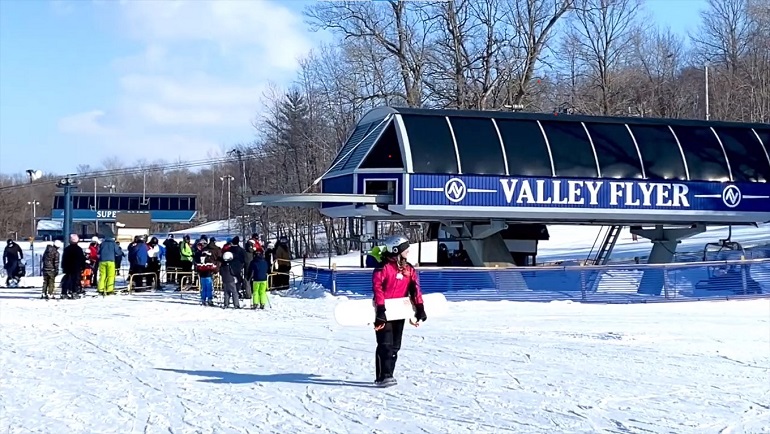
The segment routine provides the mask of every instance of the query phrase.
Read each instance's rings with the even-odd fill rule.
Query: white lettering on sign
[[[96,218],[105,218],[103,219],[112,218],[116,218],[117,211],[97,211],[96,214]]]
[[[682,207],[687,208],[691,206],[688,198],[689,188],[683,184],[644,182],[639,183],[614,181],[552,180],[537,180],[533,182],[527,179],[500,179],[504,195],[507,203],[526,204],[544,204],[587,205],[596,206],[600,204],[600,195],[604,196],[604,203],[614,207]]]

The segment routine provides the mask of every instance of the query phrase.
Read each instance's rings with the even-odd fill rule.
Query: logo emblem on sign
[[[445,197],[452,202],[459,202],[463,200],[466,195],[467,191],[466,185],[461,179],[457,178],[451,178],[445,183],[444,190]]]
[[[742,199],[742,194],[740,190],[737,186],[733,185],[729,185],[722,191],[722,198],[723,202],[726,206],[730,208],[734,208],[738,206]]]

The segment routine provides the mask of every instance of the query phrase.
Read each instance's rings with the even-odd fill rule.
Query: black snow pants
[[[61,282],[61,296],[73,295],[80,292],[81,286],[81,272],[71,272],[64,275]]]
[[[376,349],[376,382],[393,376],[399,350],[400,350],[405,322],[405,320],[386,321],[383,329],[376,331],[377,348]]]

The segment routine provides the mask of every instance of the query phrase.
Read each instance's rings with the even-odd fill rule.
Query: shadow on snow
[[[164,368],[154,368],[157,370],[208,378],[197,380],[200,382],[220,384],[274,383],[312,384],[317,385],[343,386],[362,387],[375,387],[372,382],[353,381],[326,379],[314,374],[292,373],[270,374],[248,374],[220,371],[196,370],[188,370]]]

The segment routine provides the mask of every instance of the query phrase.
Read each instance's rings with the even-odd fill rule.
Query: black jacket
[[[238,245],[231,245],[228,250],[233,255],[233,259],[230,261],[230,265],[233,271],[237,274],[241,274],[247,265],[246,260],[246,252],[243,248]]]
[[[166,250],[165,254],[166,258],[166,262],[167,266],[176,266],[180,263],[181,259],[181,252],[179,243],[175,240],[171,238],[165,240],[163,244]]]
[[[15,243],[6,246],[4,250],[3,257],[3,265],[7,268],[11,264],[17,263],[21,259],[24,257],[23,252],[20,246]]]
[[[80,274],[86,268],[86,260],[84,250],[77,244],[70,244],[63,249],[61,268],[64,273],[69,274]]]

